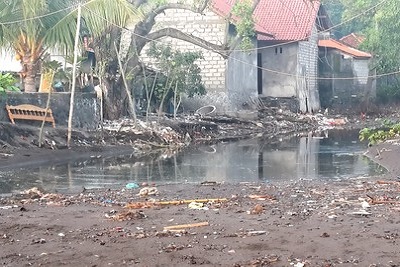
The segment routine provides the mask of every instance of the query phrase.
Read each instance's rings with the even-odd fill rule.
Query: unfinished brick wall
[[[225,32],[226,24],[223,18],[208,10],[202,15],[187,10],[175,9],[171,9],[156,17],[157,22],[153,29],[153,31],[161,28],[172,27],[187,33],[201,38],[216,44],[223,44],[225,40]],[[209,92],[216,91],[225,91],[225,61],[221,56],[216,53],[199,47],[188,42],[183,41],[167,37],[168,38],[159,39],[158,41],[171,44],[173,48],[182,51],[201,51],[203,55],[204,59],[199,61],[198,64],[202,71],[203,82]],[[151,64],[151,60],[146,55],[147,44],[141,55],[144,62]]]

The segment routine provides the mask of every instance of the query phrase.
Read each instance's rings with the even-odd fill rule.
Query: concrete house
[[[256,64],[258,68],[256,77],[257,85],[257,92],[260,97],[276,97],[296,100],[299,110],[303,112],[314,112],[320,110],[320,105],[318,89],[318,46],[319,32],[326,29],[330,26],[326,13],[319,1],[313,1],[293,0],[289,1],[275,0],[261,0],[254,12],[254,17],[258,26],[256,48],[257,53],[254,54]],[[233,66],[228,64],[228,73]],[[223,1],[218,1],[220,7]]]
[[[319,69],[319,88],[321,103],[323,107],[327,107],[333,104],[346,104],[350,101],[357,102],[361,102],[364,97],[375,97],[376,93],[375,71],[370,68],[372,56],[370,53],[364,52],[332,39],[319,40],[319,56],[320,60]]]
[[[318,111],[320,107],[317,78],[318,74],[318,36],[320,31],[327,29],[330,25],[325,11],[319,1],[290,0],[261,0],[254,11],[256,36],[253,49],[242,50],[238,46],[226,60],[215,52],[203,49],[186,42],[169,38],[162,40],[172,44],[177,49],[190,51],[199,50],[203,52],[204,60],[199,63],[202,70],[203,80],[209,91],[217,91],[226,90],[233,101],[239,105],[252,98],[263,97],[276,97],[293,100],[301,112],[311,112]],[[234,30],[234,26],[227,23],[226,19],[229,15],[236,0],[213,0],[209,9],[202,15],[185,10],[166,10],[164,14],[157,17],[157,24],[161,27],[172,26],[182,31],[214,43],[223,44]],[[156,24],[154,31],[158,29]]]

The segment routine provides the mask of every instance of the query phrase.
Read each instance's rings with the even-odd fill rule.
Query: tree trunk
[[[30,56],[25,56],[23,59],[23,74],[24,78],[23,79],[24,91],[29,93],[33,92],[37,92],[36,85],[36,79],[37,67],[36,60],[32,60]]]
[[[104,94],[104,118],[110,120],[116,120],[120,118],[123,114],[123,106],[124,100],[123,102],[124,97],[122,97],[123,93],[121,89],[121,87],[118,82],[113,81],[115,80],[104,79],[103,96]]]

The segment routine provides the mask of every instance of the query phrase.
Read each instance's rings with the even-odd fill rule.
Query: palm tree
[[[39,63],[44,53],[50,48],[57,48],[72,52],[74,48],[74,33],[77,25],[77,5],[82,4],[82,14],[83,28],[93,36],[98,35],[112,25],[126,25],[128,20],[138,18],[138,13],[130,3],[126,0],[81,0],[83,1],[69,0],[0,0],[0,47],[3,47],[14,50],[17,58],[21,62],[22,68],[22,76],[25,92],[36,92],[35,82],[37,74]]]

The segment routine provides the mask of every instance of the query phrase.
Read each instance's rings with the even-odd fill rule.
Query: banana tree
[[[82,6],[82,29],[94,36],[99,35],[112,25],[124,26],[130,21],[140,17],[138,11],[130,4],[128,0],[84,0],[80,1],[68,0],[11,0],[13,1],[0,0],[0,46],[13,50],[17,58],[21,62],[22,68],[21,77],[25,92],[36,92],[36,79],[41,58],[48,49],[55,49],[72,52],[74,48],[74,33],[77,25],[77,5],[79,1]]]

